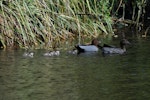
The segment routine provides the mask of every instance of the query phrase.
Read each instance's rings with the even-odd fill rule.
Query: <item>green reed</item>
[[[1,32],[0,37],[0,41],[3,45],[5,47],[10,46],[14,47],[15,46],[19,46],[19,47],[28,49],[29,48],[46,48],[46,49],[59,47],[62,42],[70,41],[77,38],[79,43],[80,43],[82,38],[86,37],[87,38],[96,37],[102,34],[106,35],[109,34],[113,33],[112,26],[112,21],[110,16],[110,12],[111,8],[109,0],[107,1],[103,0],[97,1],[99,0],[6,0],[1,0],[0,3],[0,28]]]

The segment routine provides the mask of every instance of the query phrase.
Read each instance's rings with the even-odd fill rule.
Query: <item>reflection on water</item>
[[[102,56],[100,52],[92,54],[70,55],[63,51],[59,57],[42,57],[43,50],[35,50],[35,56],[32,58],[28,58],[22,57],[24,50],[8,51],[0,51],[0,100],[150,100],[149,92],[150,94],[150,67],[149,69],[150,61],[150,45],[149,47],[150,41],[148,40],[145,39],[141,40],[134,40],[134,45],[128,49],[128,53],[124,55],[120,55]]]

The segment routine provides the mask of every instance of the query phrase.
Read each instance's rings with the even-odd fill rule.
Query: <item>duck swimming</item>
[[[78,50],[74,49],[67,52],[69,54],[73,54],[74,55],[78,53]]]
[[[32,52],[24,52],[23,57],[34,57],[34,53]]]
[[[60,55],[60,51],[50,51],[52,52],[47,52],[42,55],[44,56],[48,56],[46,57],[55,56],[59,56]]]
[[[105,45],[102,47],[100,47],[102,51],[103,54],[122,54],[126,52],[126,47],[125,46],[131,43],[126,39],[122,39],[120,42],[120,48],[112,46],[106,45]]]
[[[99,41],[97,39],[93,39],[91,44],[87,45],[78,45],[74,47],[78,50],[79,53],[84,52],[97,52],[99,49]]]

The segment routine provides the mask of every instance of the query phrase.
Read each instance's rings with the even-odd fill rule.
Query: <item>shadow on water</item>
[[[34,58],[26,58],[22,56],[24,50],[12,51],[0,51],[0,100],[150,100],[149,92],[150,94],[150,67],[149,69],[150,61],[150,50],[149,52],[150,46],[149,47],[150,42],[149,39],[143,39],[139,40],[135,39],[137,40],[133,40],[134,44],[133,47],[129,48],[127,54],[123,55],[102,56],[101,52],[90,54],[71,55],[66,53],[66,51],[62,51],[60,56],[46,57],[42,56],[43,50],[36,50]]]

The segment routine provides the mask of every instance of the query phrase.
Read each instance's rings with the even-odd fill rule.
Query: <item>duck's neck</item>
[[[101,49],[103,48],[103,47],[99,45],[96,46]]]
[[[122,48],[125,52],[126,50],[126,49],[125,45],[121,45],[121,50]]]

